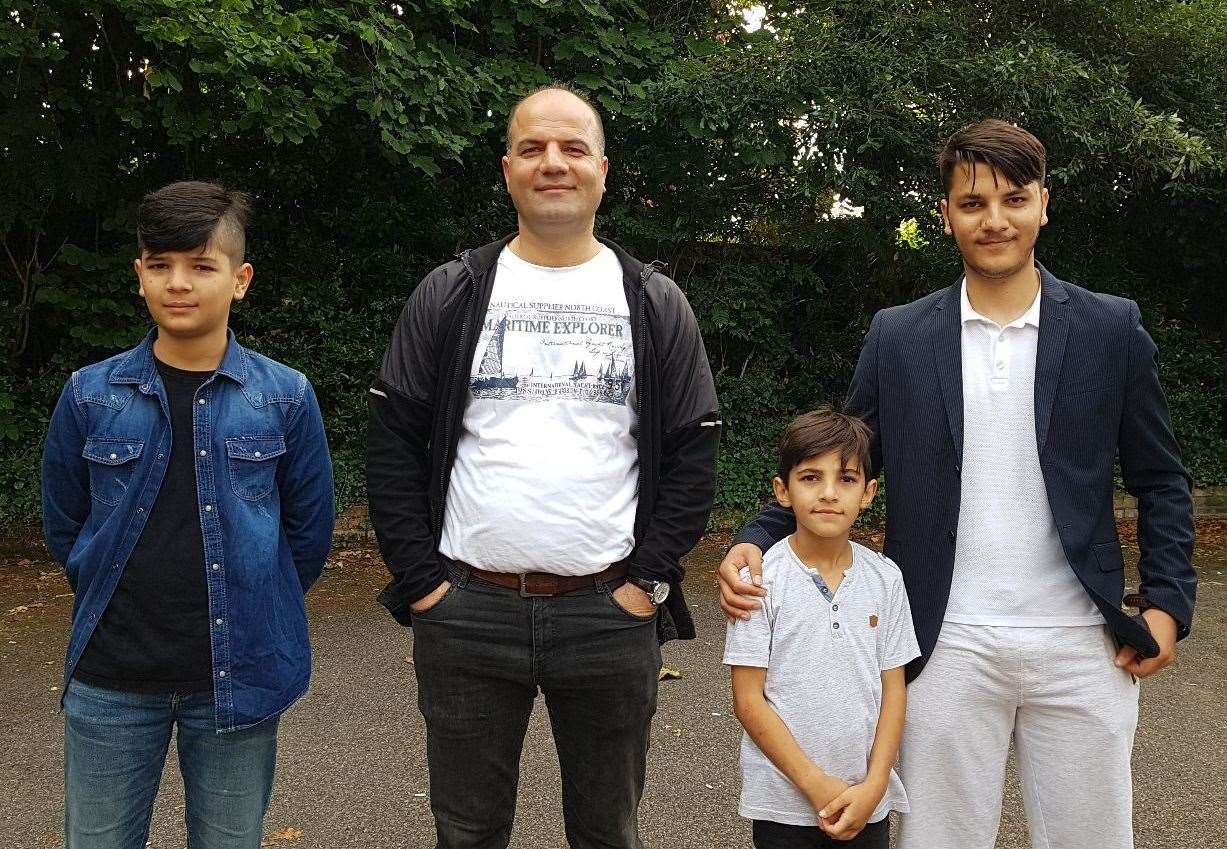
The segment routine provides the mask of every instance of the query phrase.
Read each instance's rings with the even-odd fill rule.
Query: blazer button
[[[955,542],[956,538],[956,534],[954,530],[949,530],[948,532],[949,538],[951,542]]]

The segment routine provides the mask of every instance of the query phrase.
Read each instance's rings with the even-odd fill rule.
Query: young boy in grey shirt
[[[903,581],[897,566],[884,556],[849,540],[849,529],[876,494],[876,481],[868,478],[871,432],[861,420],[824,408],[793,420],[781,438],[779,476],[772,481],[776,499],[796,514],[797,532],[770,548],[763,560],[764,604],[747,618],[728,624],[724,663],[730,666],[736,715],[746,731],[741,748],[742,789],[739,812],[752,821],[756,849],[823,847],[886,849],[889,842],[888,811],[908,811],[905,790],[893,769],[903,728],[906,700],[903,665],[919,655]]]

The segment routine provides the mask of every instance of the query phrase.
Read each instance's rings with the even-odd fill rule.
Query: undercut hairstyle
[[[828,405],[796,417],[783,432],[779,445],[779,475],[786,488],[792,471],[808,459],[820,457],[834,451],[839,452],[842,468],[850,468],[850,461],[855,458],[862,476],[867,483],[871,475],[870,464],[871,430],[865,422],[856,416],[835,411]]]
[[[145,196],[138,207],[137,218],[138,248],[141,254],[174,251],[190,251],[212,245],[229,255],[236,264],[242,263],[245,255],[246,232],[251,213],[251,199],[247,194],[207,182],[183,181],[170,184]]]
[[[995,178],[998,173],[1015,186],[1021,187],[1037,180],[1042,188],[1046,178],[1046,150],[1037,137],[1022,128],[998,119],[987,119],[964,127],[953,134],[939,150],[936,159],[940,172],[944,194],[948,195],[956,169],[965,166],[973,170],[977,162],[993,168]]]
[[[529,99],[538,94],[551,91],[559,91],[568,93],[580,100],[592,113],[595,119],[597,134],[598,153],[604,156],[606,143],[602,118],[599,112],[592,102],[589,97],[566,82],[558,81],[539,87],[529,92],[519,99],[509,112],[505,132],[506,151],[511,152],[511,129],[518,109]]]

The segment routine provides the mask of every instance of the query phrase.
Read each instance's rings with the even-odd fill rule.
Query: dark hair
[[[842,463],[846,466],[854,456],[866,481],[871,478],[870,461],[871,430],[865,422],[855,416],[835,411],[829,405],[796,417],[783,432],[779,445],[779,476],[786,487],[791,471],[807,459],[821,456],[833,451],[838,451]]]
[[[599,149],[599,153],[603,155],[605,151],[605,137],[603,123],[600,114],[589,98],[585,94],[566,82],[556,81],[544,86],[539,87],[522,96],[514,105],[509,112],[505,131],[505,139],[507,150],[511,151],[511,128],[516,114],[521,105],[535,95],[550,91],[559,91],[568,93],[577,98],[590,109],[595,117]]]
[[[144,196],[138,208],[137,219],[138,248],[141,252],[188,251],[213,243],[237,261],[242,262],[245,253],[246,231],[251,212],[251,198],[244,193],[226,189],[217,184],[197,181],[184,181],[173,183]]]
[[[964,164],[974,171],[975,163],[988,165],[1012,184],[1020,187],[1037,180],[1043,187],[1046,175],[1046,151],[1039,139],[1026,130],[998,119],[987,119],[964,127],[953,134],[938,152],[936,159],[940,172],[944,192],[948,194],[956,168]]]

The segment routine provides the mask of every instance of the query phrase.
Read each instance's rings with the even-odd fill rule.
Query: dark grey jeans
[[[545,698],[561,769],[564,820],[567,839],[572,849],[641,849],[636,813],[643,791],[651,720],[657,704],[657,679],[661,657],[653,618],[634,617],[618,606],[611,595],[616,583],[547,598],[523,598],[518,592],[474,579],[463,569],[452,573],[452,588],[435,607],[413,617],[413,654],[418,683],[418,703],[426,722],[431,806],[435,817],[439,849],[502,849],[508,845],[513,825],[520,757],[527,725],[538,689]]]

